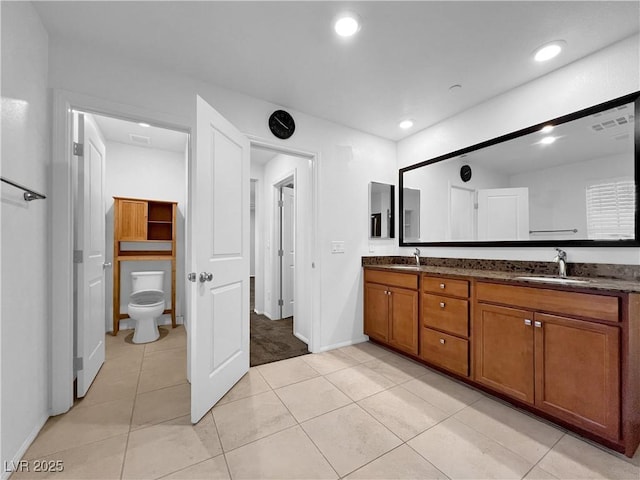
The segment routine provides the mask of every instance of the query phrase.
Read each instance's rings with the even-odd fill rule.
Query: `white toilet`
[[[142,271],[142,272],[131,272],[132,286],[132,292],[128,306],[128,313],[130,317],[136,321],[135,331],[133,338],[133,342],[138,344],[152,342],[159,338],[159,334],[156,319],[162,315],[165,308],[165,302],[163,289],[164,271]]]

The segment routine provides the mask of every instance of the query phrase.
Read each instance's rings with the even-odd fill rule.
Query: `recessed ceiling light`
[[[147,128],[150,127],[150,124],[142,122],[139,122],[138,124],[139,126]]]
[[[358,32],[361,28],[359,19],[357,15],[353,13],[345,13],[339,17],[336,21],[334,25],[335,30],[338,35],[344,37],[348,37],[352,36]]]
[[[408,129],[412,127],[413,125],[413,121],[408,119],[403,121],[402,120],[399,124],[399,127],[403,129]]]
[[[449,91],[451,92],[455,92],[460,90],[462,87],[462,85],[458,84],[454,84],[449,87]]]
[[[549,136],[542,138],[540,141],[540,143],[544,145],[548,145],[553,143],[556,141],[556,137],[550,136]]]
[[[553,132],[554,126],[552,125],[545,125],[540,131],[541,133],[546,134],[551,132],[552,130]]]
[[[534,51],[534,59],[539,62],[543,62],[551,59],[557,56],[561,52],[563,48],[567,43],[562,40],[557,40],[543,45]]]

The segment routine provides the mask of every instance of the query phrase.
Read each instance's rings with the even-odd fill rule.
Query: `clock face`
[[[460,177],[463,182],[467,182],[471,179],[472,175],[472,171],[470,166],[468,165],[463,165],[460,170]]]
[[[283,110],[277,110],[270,115],[268,124],[271,131],[275,136],[282,139],[286,139],[292,136],[295,130],[295,124],[294,120],[290,114]]]

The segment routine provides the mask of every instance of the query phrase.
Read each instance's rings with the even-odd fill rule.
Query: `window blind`
[[[603,183],[593,184],[586,187],[587,216],[587,233],[589,239],[634,239],[635,225],[635,184],[633,179],[626,179],[609,180]]]

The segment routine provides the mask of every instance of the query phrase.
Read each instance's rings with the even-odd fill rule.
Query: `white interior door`
[[[528,187],[515,188],[485,189],[478,190],[478,240],[514,240],[529,239],[529,200]]]
[[[290,317],[294,315],[294,295],[295,273],[295,195],[294,188],[290,187],[282,187],[283,212],[282,217],[282,248],[283,252],[282,263],[282,297],[283,302],[282,311],[282,318]]]
[[[78,183],[76,205],[75,237],[76,263],[76,272],[77,284],[76,307],[77,335],[76,339],[77,357],[81,360],[77,365],[77,397],[84,397],[105,359],[105,286],[104,282],[105,240],[105,211],[104,190],[105,146],[94,122],[90,115],[77,114],[77,142],[83,145],[83,154],[75,157],[77,161]]]
[[[196,109],[196,153],[192,180],[192,250],[195,255],[195,282],[191,284],[193,306],[190,326],[191,346],[191,419],[194,424],[249,370],[249,269],[250,259],[249,236],[250,187],[249,168],[249,140],[198,95]]]
[[[475,211],[474,206],[475,194],[475,190],[449,184],[449,240],[464,241],[474,240],[475,225],[474,217]]]

